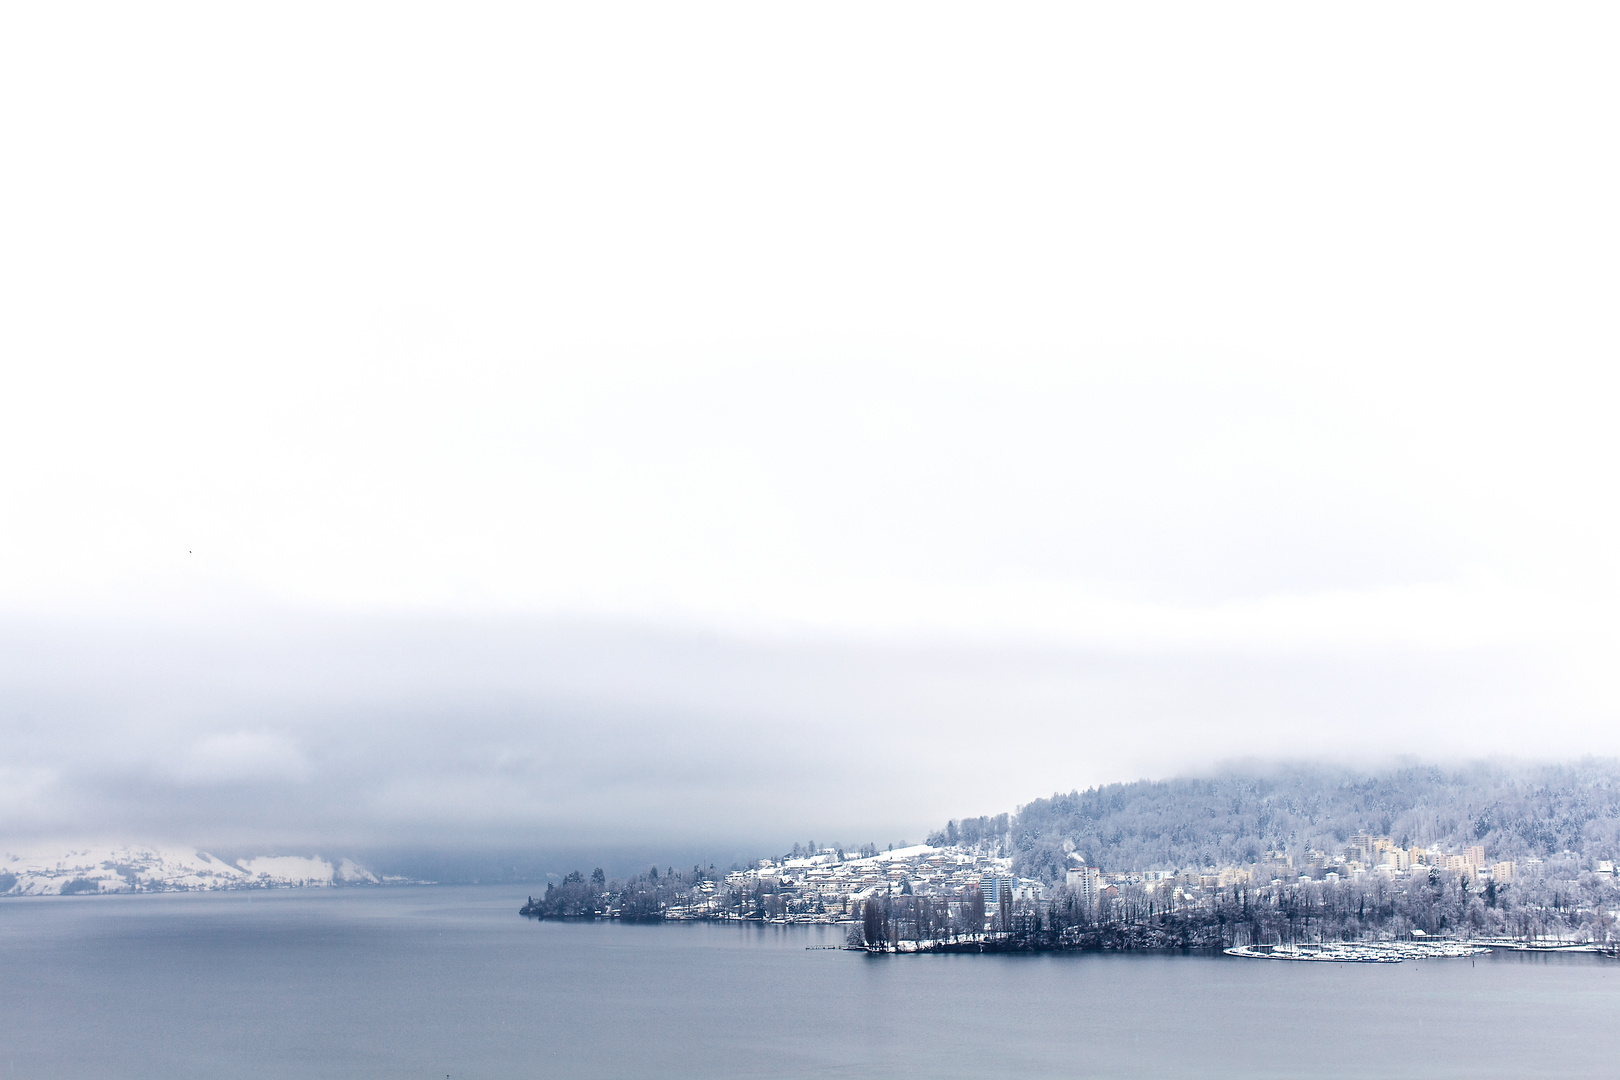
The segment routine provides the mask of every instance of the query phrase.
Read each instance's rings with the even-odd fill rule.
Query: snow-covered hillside
[[[0,851],[0,895],[50,895],[101,892],[159,891],[377,884],[384,880],[347,857],[332,862],[318,855],[309,857],[274,855],[239,860],[233,865],[196,849],[106,844],[86,844],[32,851]]]

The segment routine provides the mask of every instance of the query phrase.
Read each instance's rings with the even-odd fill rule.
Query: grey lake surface
[[[877,957],[808,947],[840,944],[838,928],[696,924],[649,926],[537,923],[515,915],[525,890],[510,886],[425,887],[0,900],[0,1077],[374,1077],[470,1080],[515,1077],[1060,1077],[1115,1076],[1260,1077],[1611,1077],[1620,1074],[1620,962],[1593,956],[1495,954],[1477,959],[1374,965],[1289,964],[1204,956],[1118,955]]]

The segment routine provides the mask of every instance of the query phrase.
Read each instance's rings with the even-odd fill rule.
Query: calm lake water
[[[841,942],[837,929],[536,923],[517,916],[522,889],[482,886],[0,900],[0,1077],[373,1077],[471,1080],[520,1077],[1226,1077],[1613,1077],[1620,1074],[1620,962],[1595,957],[1498,954],[1480,959],[1335,966],[1182,956],[880,957],[805,948]]]

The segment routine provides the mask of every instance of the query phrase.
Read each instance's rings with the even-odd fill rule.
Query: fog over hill
[[[1010,813],[954,819],[927,837],[929,844],[977,846],[1011,858],[1017,874],[1056,882],[1075,857],[1110,872],[1256,864],[1273,850],[1300,857],[1310,850],[1335,853],[1357,832],[1388,835],[1403,848],[1436,844],[1451,851],[1482,844],[1491,860],[1525,860],[1572,852],[1583,864],[1620,855],[1620,759],[1588,758],[1559,765],[1502,761],[1453,766],[1407,764],[1375,771],[1316,763],[1232,766],[1211,775],[1107,784],[1036,799]],[[616,842],[576,844],[568,849],[539,845],[502,848],[444,844],[353,852],[358,858],[212,856],[190,847],[112,843],[33,846],[0,853],[0,894],[364,884],[389,880],[542,882],[583,867],[602,866],[618,877],[655,865],[735,867],[780,852],[694,842],[665,843],[627,836]],[[829,829],[823,839],[850,851],[907,840],[870,830],[846,836]]]
[[[955,820],[929,838],[934,842],[991,840],[1008,850],[1019,873],[1051,880],[1060,877],[1071,852],[1106,871],[1141,870],[1256,863],[1272,850],[1301,854],[1308,848],[1333,852],[1358,831],[1388,835],[1404,847],[1483,845],[1491,858],[1524,859],[1570,851],[1587,858],[1613,859],[1620,850],[1620,760],[1587,758],[1567,764],[1479,763],[1458,767],[1409,765],[1370,772],[1319,764],[1234,768],[1213,776],[1103,785],[1031,801],[1009,816]]]

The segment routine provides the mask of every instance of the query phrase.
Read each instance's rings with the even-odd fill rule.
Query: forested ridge
[[[1061,880],[1071,851],[1089,864],[1110,872],[1256,864],[1270,852],[1334,851],[1359,832],[1390,836],[1403,847],[1483,845],[1491,859],[1528,860],[1570,851],[1585,858],[1614,859],[1620,852],[1620,761],[1588,758],[1572,764],[1543,765],[1483,763],[1454,768],[1412,765],[1371,772],[1312,765],[1229,771],[1211,777],[1110,784],[1034,800],[1009,817],[955,820],[928,839],[940,844],[971,836],[997,842],[1013,860],[1016,873],[1053,882]]]

